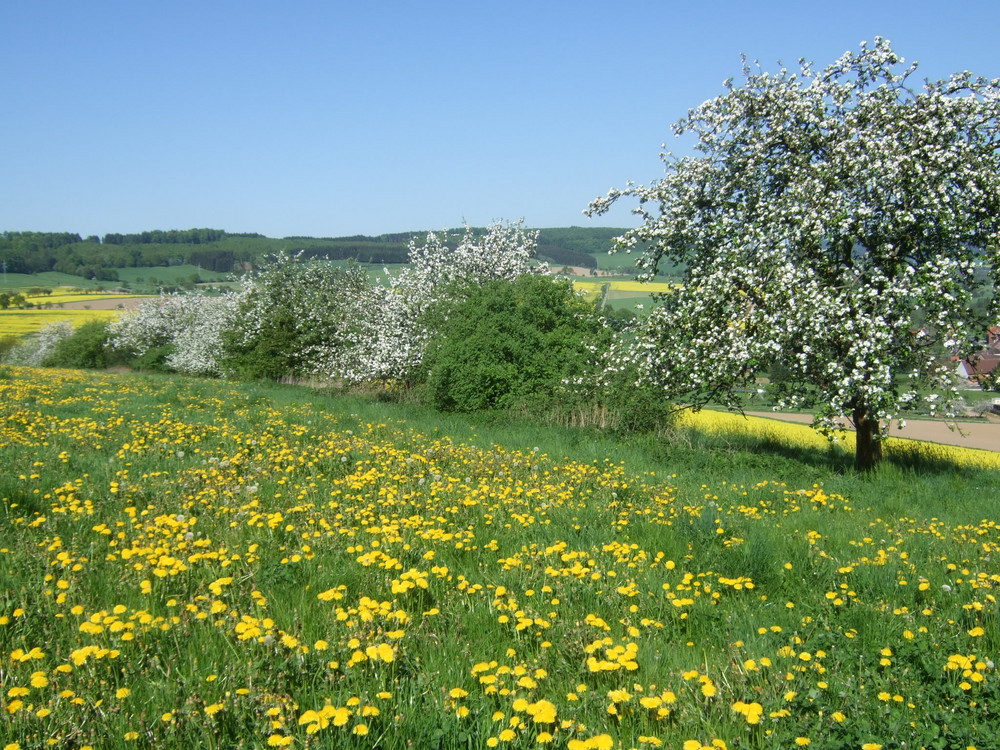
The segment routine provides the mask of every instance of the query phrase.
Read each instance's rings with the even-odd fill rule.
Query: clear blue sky
[[[488,2],[187,0],[151,1],[10,0],[0,5],[0,231],[68,231],[88,234],[202,227],[285,235],[333,236],[444,228],[523,218],[529,227],[634,223],[626,208],[596,222],[581,214],[591,199],[630,180],[646,183],[663,174],[658,150],[671,138],[669,124],[722,90],[722,80],[740,74],[742,52],[772,68],[806,57],[821,67],[876,35],[886,36],[905,59],[921,61],[921,75],[937,79],[959,70],[1000,78],[1000,1],[903,2],[843,0],[839,2],[641,2],[514,0]]]

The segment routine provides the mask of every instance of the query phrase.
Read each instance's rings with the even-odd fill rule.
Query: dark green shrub
[[[19,343],[19,337],[12,335],[0,336],[0,360],[2,360],[5,355]]]
[[[130,367],[136,370],[148,372],[159,372],[164,373],[173,372],[173,370],[166,362],[167,358],[176,350],[172,343],[148,348],[140,355],[127,359],[126,364]]]
[[[222,360],[225,371],[232,378],[244,381],[257,381],[264,380],[277,381],[301,370],[300,349],[293,320],[287,311],[277,310],[253,338],[245,339],[239,330],[228,330],[223,333],[223,346],[225,354]]]
[[[42,366],[51,367],[89,369],[104,369],[115,364],[121,364],[125,361],[123,355],[110,349],[107,344],[107,324],[99,320],[85,323],[76,328],[71,335],[58,341],[51,353],[42,360]]]
[[[514,281],[494,281],[468,291],[462,301],[444,304],[430,314],[429,327],[436,332],[429,344],[424,361],[427,397],[438,408],[448,411],[470,412],[497,409],[510,409],[522,404],[557,399],[574,379],[582,378],[587,371],[591,348],[602,346],[609,332],[594,315],[593,307],[573,294],[571,284],[546,277],[525,275]]]
[[[661,432],[672,424],[675,416],[673,403],[668,400],[662,391],[650,385],[635,385],[635,372],[626,369],[609,385],[604,388],[604,398],[612,415],[611,424],[613,431],[623,434],[653,432]]]

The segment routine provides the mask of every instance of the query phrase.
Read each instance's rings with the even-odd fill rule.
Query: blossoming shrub
[[[136,310],[125,312],[108,325],[110,347],[124,352],[143,369],[167,369],[188,374],[207,375],[220,375],[221,369],[219,357],[222,351],[222,334],[234,316],[238,300],[237,295],[229,294],[219,297],[210,297],[193,294],[178,294],[144,300]]]
[[[53,354],[60,342],[73,335],[73,325],[67,321],[58,321],[44,326],[34,334],[16,342],[7,351],[4,357],[4,362],[9,364],[27,366],[40,366],[45,359]]]
[[[228,376],[244,380],[280,380],[284,378],[309,376],[322,368],[337,374],[344,369],[342,361],[358,340],[364,308],[362,304],[370,282],[362,269],[356,266],[340,267],[324,263],[281,256],[245,284],[229,323],[221,336],[223,353],[219,368]]]
[[[537,233],[525,230],[521,222],[511,223],[493,222],[481,236],[468,226],[462,238],[450,238],[444,233],[429,233],[422,244],[411,241],[408,254],[409,265],[385,284],[372,286],[359,310],[364,317],[363,329],[366,333],[352,352],[351,367],[346,369],[324,368],[325,372],[356,382],[372,381],[413,383],[418,376],[432,331],[427,316],[433,306],[462,299],[467,292],[491,281],[512,281],[541,267],[531,266],[537,244]]]

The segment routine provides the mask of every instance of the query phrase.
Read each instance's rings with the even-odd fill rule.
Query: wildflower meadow
[[[407,422],[398,407],[327,397],[299,389],[173,377],[10,367],[0,373],[0,748],[569,748],[988,748],[1000,734],[996,589],[1000,586],[994,471],[956,468],[919,493],[920,475],[899,474],[891,484],[854,475],[855,492],[839,490],[835,475],[814,481],[802,472],[743,473],[707,451],[689,450],[699,460],[680,461],[682,441],[651,462],[592,456],[583,437],[574,452],[498,442],[444,420]]]

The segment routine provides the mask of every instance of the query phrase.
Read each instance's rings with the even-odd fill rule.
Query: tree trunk
[[[856,431],[856,446],[855,467],[858,472],[868,472],[875,468],[882,458],[882,442],[879,422],[870,418],[867,406],[863,405],[853,409],[853,420]]]

